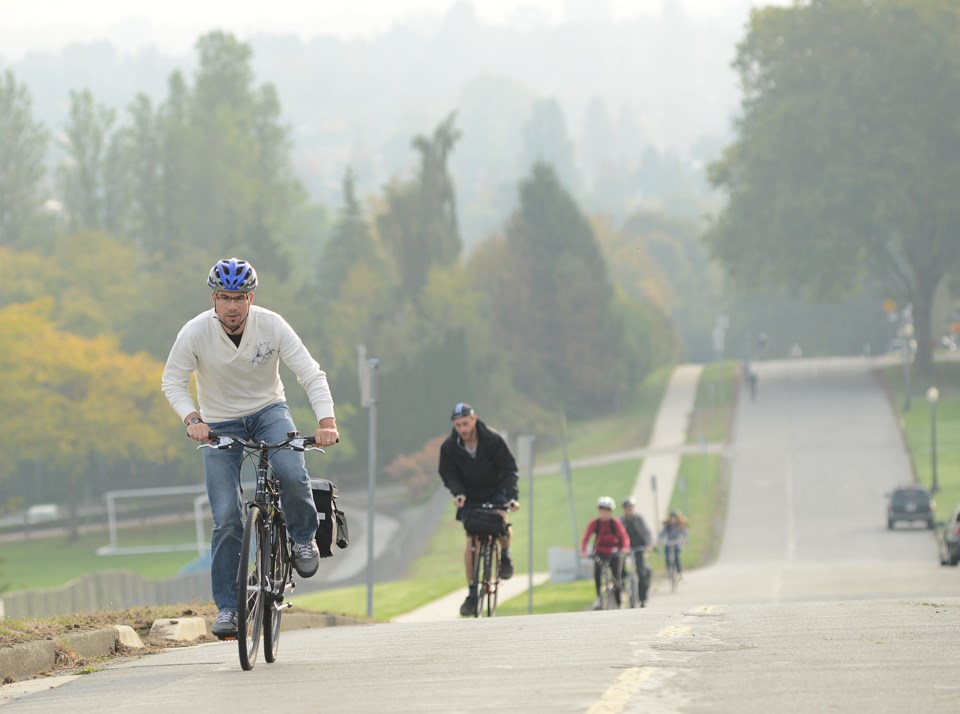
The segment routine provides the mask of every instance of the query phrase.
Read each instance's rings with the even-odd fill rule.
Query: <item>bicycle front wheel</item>
[[[292,582],[291,577],[292,565],[289,555],[285,525],[281,517],[273,517],[269,529],[269,541],[264,543],[265,553],[264,565],[267,578],[267,589],[263,608],[264,652],[266,663],[273,663],[277,658],[281,628],[281,618],[287,589]]]
[[[485,606],[487,618],[495,615],[498,601],[499,577],[499,548],[496,542],[492,540],[485,545],[484,564],[483,591],[482,596],[485,600]]]
[[[263,620],[264,590],[264,529],[262,513],[259,508],[252,506],[248,511],[244,531],[238,575],[238,631],[237,635],[240,663],[244,670],[251,670],[256,663]]]
[[[676,547],[670,549],[667,562],[668,574],[671,585],[671,592],[676,592],[679,578],[679,574],[677,564],[677,556]]]
[[[473,536],[472,542],[473,568],[472,582],[476,589],[477,596],[475,603],[474,617],[479,617],[481,613],[484,595],[483,584],[481,577],[482,569],[482,563],[486,548],[486,544],[482,536]]]
[[[614,594],[613,590],[614,586],[611,570],[609,564],[605,563],[602,568],[601,583],[601,599],[600,606],[602,610],[614,609],[615,605]]]

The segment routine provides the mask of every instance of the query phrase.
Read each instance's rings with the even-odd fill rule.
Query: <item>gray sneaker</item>
[[[236,610],[227,608],[220,610],[216,620],[211,629],[213,635],[221,638],[226,637],[235,637],[237,634],[238,619]]]
[[[319,551],[315,541],[311,541],[300,543],[294,543],[293,548],[293,556],[294,566],[297,571],[302,577],[307,578],[311,577],[317,572],[319,564]]]

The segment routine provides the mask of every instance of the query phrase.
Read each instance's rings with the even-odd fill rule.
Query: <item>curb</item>
[[[120,634],[116,626],[107,628],[66,635],[54,639],[22,643],[0,649],[0,685],[39,677],[52,675],[58,663],[78,658],[95,659],[114,655],[119,651]],[[299,612],[285,614],[280,622],[282,631],[349,625],[368,624],[364,621],[344,616],[325,613],[311,613]],[[207,632],[199,638],[205,640],[210,627],[207,622]]]

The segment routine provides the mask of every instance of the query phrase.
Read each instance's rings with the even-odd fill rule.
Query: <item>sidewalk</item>
[[[659,530],[660,524],[666,517],[682,457],[684,452],[699,451],[704,447],[690,447],[687,443],[688,428],[695,404],[698,384],[704,366],[699,364],[679,365],[673,373],[662,400],[648,447],[648,453],[637,476],[632,494],[638,501],[637,509],[655,535]],[[652,485],[655,476],[657,488],[655,492]]]

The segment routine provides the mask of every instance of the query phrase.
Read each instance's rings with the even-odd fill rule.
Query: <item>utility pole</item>
[[[367,597],[366,610],[367,616],[373,618],[374,565],[375,492],[377,460],[377,432],[378,420],[377,416],[379,363],[378,359],[367,359],[365,346],[361,344],[357,346],[362,407],[369,408],[368,484],[367,505],[367,567],[366,571]]]

